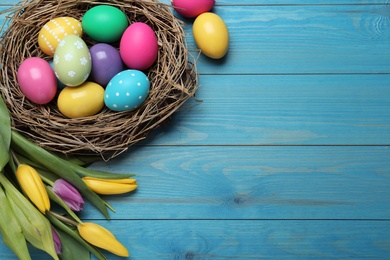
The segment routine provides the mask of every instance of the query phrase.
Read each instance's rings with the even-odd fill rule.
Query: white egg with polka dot
[[[117,74],[111,79],[106,87],[104,97],[104,101],[106,106],[110,109],[114,111],[131,111],[139,107],[146,99],[149,93],[150,87],[150,82],[147,76],[142,71],[129,69],[121,72]]]

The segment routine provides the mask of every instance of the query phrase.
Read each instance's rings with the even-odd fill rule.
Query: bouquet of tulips
[[[63,156],[52,153],[31,142],[11,128],[11,121],[9,113],[4,102],[0,97],[0,230],[4,243],[21,259],[31,259],[27,244],[31,245],[46,252],[55,259],[90,259],[91,253],[99,259],[106,259],[100,248],[120,256],[129,256],[128,251],[115,237],[111,232],[102,226],[91,222],[82,222],[75,212],[82,210],[85,198],[99,210],[109,219],[107,208],[113,210],[111,206],[101,198],[98,194],[118,194],[133,191],[138,187],[136,181],[131,175],[117,174],[93,170],[86,167],[87,163],[80,158]],[[58,204],[56,212],[51,207],[51,202]]]

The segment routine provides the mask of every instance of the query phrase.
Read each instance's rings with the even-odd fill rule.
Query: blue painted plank
[[[267,0],[216,0],[216,6],[225,5],[232,5],[236,6],[245,5],[345,5],[349,4],[356,5],[361,5],[365,4],[369,5],[380,4],[387,4],[390,2],[387,0],[315,0],[317,1],[309,0],[274,0],[271,2]],[[2,0],[1,5],[11,5],[16,4],[22,2],[19,0]],[[160,0],[160,2],[167,4],[171,4],[171,0]]]
[[[287,221],[269,220],[218,220],[153,220],[149,221],[135,220],[124,220],[115,222],[95,221],[111,230],[128,249],[131,254],[131,259],[249,259],[376,259],[390,259],[390,221],[313,221],[291,220]],[[10,260],[18,259],[8,250],[1,245],[0,250],[0,258]],[[32,250],[33,259],[45,260],[50,259],[45,253],[41,253],[36,250]],[[108,259],[115,260],[124,259],[107,253]]]
[[[329,73],[390,73],[390,52],[388,47],[390,39],[389,20],[389,6],[365,6],[307,6],[259,7],[255,6],[247,7],[229,7],[217,9],[217,13],[224,19],[229,29],[231,39],[228,54],[224,59],[216,61],[201,56],[198,64],[199,72],[206,74],[254,74]],[[194,46],[191,35],[191,24],[188,24],[189,42],[190,46]]]
[[[121,196],[109,196],[105,198],[119,211],[111,214],[112,219],[295,219],[390,219],[390,150],[387,146],[223,146],[137,146],[130,152],[119,157],[107,164],[101,163],[93,165],[93,168],[121,173],[134,172],[140,187],[135,193]],[[88,204],[81,216],[84,219],[93,219],[101,215]]]
[[[222,76],[200,75],[200,86],[195,97],[203,102],[191,100],[176,114],[168,125],[158,129],[149,138],[146,143],[157,144],[177,145],[190,144],[203,145],[207,144],[216,145],[232,144],[236,145],[275,144],[336,144],[340,145],[357,144],[390,144],[390,98],[388,85],[390,74],[378,75],[361,75],[284,75],[254,76],[230,75]]]
[[[155,259],[300,258],[351,258],[390,259],[389,184],[390,169],[389,138],[390,103],[388,87],[389,77],[389,1],[331,0],[325,1],[289,0],[263,1],[248,0],[240,1],[218,0],[214,11],[224,18],[231,32],[232,40],[227,59],[214,61],[201,57],[198,64],[201,87],[196,96],[204,102],[188,102],[168,126],[153,133],[148,140],[108,164],[95,164],[94,168],[120,172],[135,171],[140,187],[134,194],[106,197],[117,211],[108,222],[87,203],[82,219],[96,221],[108,227],[129,247],[133,259]],[[0,259],[16,259],[1,241]],[[190,49],[196,53],[191,34],[191,20],[186,20]],[[33,250],[34,259],[45,259],[45,255]],[[5,0],[0,5],[17,3],[15,0]],[[108,259],[122,259],[110,255]],[[349,145],[377,145],[373,146],[353,146]]]
[[[198,69],[201,74],[268,74],[315,73],[390,73],[390,52],[388,47],[390,39],[389,20],[388,13],[390,9],[389,5],[307,6],[287,6],[222,6],[214,11],[225,20],[230,32],[231,39],[229,52],[223,60],[211,60],[201,55],[198,61]],[[188,20],[187,25],[189,48],[196,55],[196,47],[192,38],[191,28],[192,22]]]

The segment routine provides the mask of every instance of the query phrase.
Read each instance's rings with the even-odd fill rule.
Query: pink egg
[[[176,12],[177,12],[183,16],[188,18],[192,18],[196,17],[202,13],[210,11],[213,7],[215,3],[215,0],[198,0],[194,1],[188,0],[172,0],[172,4]]]
[[[152,66],[155,61],[157,57],[158,51],[158,45],[157,38],[152,28],[146,24],[141,22],[137,22],[132,24],[125,30],[120,41],[120,54],[123,61],[130,69],[143,70],[147,69]]]
[[[55,75],[53,70],[48,62],[41,58],[37,57],[32,57],[24,60],[19,67],[17,74],[17,80],[21,90],[27,99],[37,104],[45,104],[51,101],[55,97],[57,88],[57,84]]]

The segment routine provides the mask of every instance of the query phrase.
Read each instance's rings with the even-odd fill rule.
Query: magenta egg
[[[202,13],[210,11],[213,7],[215,3],[215,0],[198,0],[194,1],[186,0],[172,0],[172,4],[176,12],[177,12],[183,16],[188,18],[192,18],[196,17]]]
[[[44,104],[48,103],[55,97],[57,89],[57,80],[54,72],[52,68],[48,62],[41,58],[37,57],[32,57],[24,60],[20,65],[17,72],[17,80],[21,90],[28,100],[37,104]]]
[[[120,55],[118,50],[112,46],[108,44],[104,43],[99,43],[94,45],[90,48],[91,60],[92,62],[91,79],[95,82],[104,87],[105,87],[112,78],[118,73],[124,69],[123,63]]]
[[[137,22],[130,25],[125,31],[122,36],[120,43],[120,54],[123,61],[130,69],[143,70],[147,69],[152,66],[156,59],[158,54],[158,45],[157,38],[152,28],[146,24],[142,22]]]

